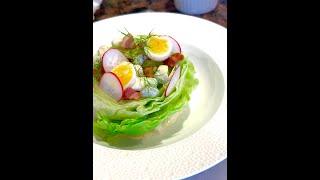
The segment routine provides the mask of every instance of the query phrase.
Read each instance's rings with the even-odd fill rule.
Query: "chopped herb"
[[[138,56],[142,54],[144,54],[144,53],[143,49],[142,49],[138,47],[137,47],[133,49],[119,49],[127,58],[133,60]]]
[[[157,67],[164,64],[163,63],[163,62],[154,61],[150,60],[146,60],[145,62],[144,60],[144,64],[143,62],[142,67],[157,66]]]
[[[118,31],[125,36],[132,36],[130,32],[125,28],[124,28],[126,31],[126,33],[123,32],[119,30]]]
[[[103,67],[102,66],[102,61],[99,55],[97,53],[94,57],[93,70],[93,77],[97,80],[99,80],[101,78],[102,74]]]
[[[133,58],[133,64],[138,65],[142,65],[147,58],[147,56],[143,54],[141,54]]]

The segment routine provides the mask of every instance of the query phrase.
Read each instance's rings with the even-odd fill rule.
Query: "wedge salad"
[[[144,35],[133,35],[127,31],[120,37],[113,40],[110,45],[102,45],[94,56],[93,71],[93,101],[95,113],[93,123],[95,137],[101,139],[106,139],[115,135],[120,135],[139,136],[144,134],[153,130],[172,115],[181,110],[187,104],[190,99],[191,94],[197,85],[198,81],[195,76],[195,69],[193,65],[184,55],[178,42],[172,36],[151,33]]]

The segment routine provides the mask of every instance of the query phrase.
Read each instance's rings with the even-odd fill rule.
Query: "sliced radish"
[[[163,36],[168,38],[168,40],[169,38],[173,46],[172,54],[177,53],[181,53],[181,48],[178,42],[172,37],[168,35],[163,35]]]
[[[119,50],[115,49],[109,49],[104,53],[102,57],[103,67],[105,71],[105,72],[109,72],[116,66],[123,62],[128,62],[128,60]]]
[[[170,80],[167,89],[166,87],[165,96],[169,96],[170,94],[173,90],[180,77],[181,69],[179,65],[174,71]]]
[[[121,83],[119,78],[113,73],[111,72],[106,72],[102,77],[100,81],[100,88],[105,92],[115,99],[117,101],[121,99],[123,95],[123,87]]]

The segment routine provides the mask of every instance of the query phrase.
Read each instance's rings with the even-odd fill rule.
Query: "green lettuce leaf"
[[[163,121],[167,119],[176,112],[181,110],[188,102],[193,89],[197,86],[198,80],[194,77],[195,71],[193,64],[189,60],[185,59],[180,62],[181,70],[181,76],[177,83],[174,91],[167,97],[165,97],[164,93],[166,86],[162,87],[160,90],[160,96],[151,98],[146,98],[139,100],[126,101],[122,100],[118,102],[100,89],[98,85],[98,81],[94,80],[93,86],[94,90],[93,101],[96,117],[93,122],[94,134],[97,138],[106,139],[112,136],[121,134],[126,135],[142,135],[153,130]]]

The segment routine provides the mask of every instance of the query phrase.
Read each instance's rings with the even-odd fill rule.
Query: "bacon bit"
[[[164,61],[164,64],[168,66],[168,67],[172,67],[171,68],[175,66],[176,63],[170,59],[168,59]]]
[[[176,53],[172,55],[168,58],[168,59],[164,61],[164,64],[167,65],[172,68],[173,67],[174,67],[177,62],[183,60],[184,58],[184,56],[180,53]]]
[[[128,35],[126,36],[125,36],[121,42],[120,46],[126,49],[131,49],[135,47],[134,39],[132,35]]]
[[[140,92],[138,92],[134,90],[131,88],[127,88],[124,92],[124,94],[123,99],[128,100],[136,100],[140,99],[141,95]]]
[[[144,71],[144,75],[147,77],[153,78],[156,70],[157,68],[158,67],[148,66],[150,67],[146,67],[142,70]]]
[[[180,53],[176,53],[174,54],[169,58],[171,59],[175,62],[176,62],[180,61],[184,59],[184,56]]]

